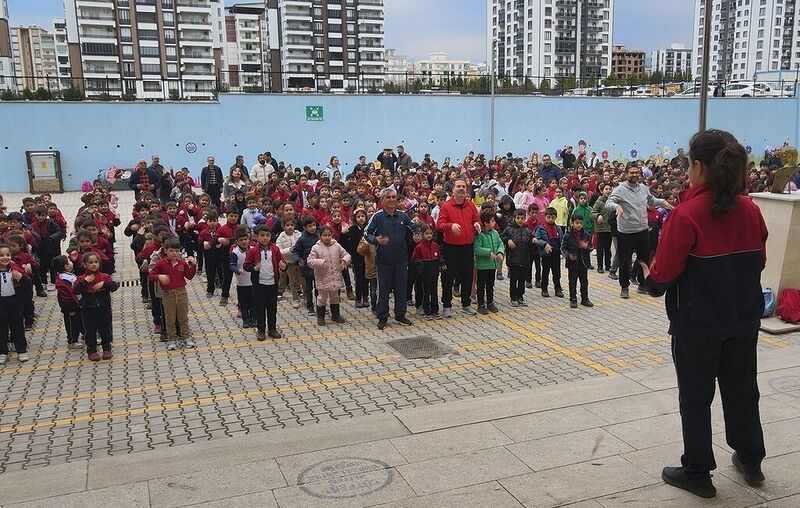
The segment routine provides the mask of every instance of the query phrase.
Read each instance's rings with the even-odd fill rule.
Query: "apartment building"
[[[67,36],[66,19],[53,19],[53,33],[56,55],[56,62],[58,77],[58,85],[60,89],[69,88],[73,84],[71,78],[71,68],[69,58],[69,48]]]
[[[614,0],[491,0],[487,2],[488,8],[487,19],[488,23],[487,54],[495,73],[504,76],[545,78],[562,77],[588,78],[608,76],[611,71]]]
[[[283,90],[291,91],[328,89],[332,91],[364,91],[383,88],[386,64],[384,53],[384,23],[383,0],[278,0],[278,14],[280,30],[280,59]]]
[[[412,80],[414,76],[414,64],[410,62],[406,55],[398,54],[396,49],[385,49],[386,69],[386,74],[385,81],[388,83],[401,84],[405,84],[407,79]]]
[[[692,66],[692,50],[688,48],[684,44],[672,43],[669,48],[657,50],[651,52],[651,72],[659,71],[665,76],[672,76],[681,75],[688,71],[693,71]]]
[[[226,8],[228,14],[225,19],[226,37],[226,44],[223,56],[224,63],[223,80],[230,92],[242,91],[249,92],[265,90],[276,92],[281,91],[280,69],[280,57],[277,18],[277,0],[236,4]]]
[[[614,46],[612,50],[612,74],[622,81],[642,76],[645,71],[645,52],[640,50],[632,50],[622,46]]]
[[[14,73],[13,59],[8,18],[9,18],[7,0],[0,0],[0,91],[5,90],[16,90],[17,86],[13,77]]]
[[[11,42],[17,86],[21,89],[27,88],[33,90],[40,88],[52,90],[60,87],[58,62],[56,52],[55,34],[51,33],[38,25],[26,27],[20,26],[11,28]]]
[[[107,93],[115,97],[125,93],[135,93],[138,98],[167,98],[174,89],[184,97],[199,98],[210,98],[221,77],[222,55],[225,39],[223,6],[221,0],[65,0],[67,38],[73,78],[78,78],[88,97]]]
[[[737,80],[751,80],[757,72],[781,70],[796,70],[800,64],[800,19],[797,15],[798,0],[712,0],[711,39],[709,70],[712,81]],[[694,33],[692,49],[694,55],[693,72],[696,77],[702,75],[705,13],[704,2],[697,1],[694,10]]]
[[[443,81],[460,78],[465,79],[472,77],[477,76],[477,66],[466,60],[448,60],[446,53],[432,53],[429,59],[419,61],[414,64],[414,70],[415,76],[426,80],[427,83],[438,85]]]

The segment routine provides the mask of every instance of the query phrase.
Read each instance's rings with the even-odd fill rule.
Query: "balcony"
[[[97,8],[114,9],[114,2],[111,0],[77,0],[75,5],[79,8],[87,7],[90,8]]]
[[[78,16],[78,25],[82,27],[85,26],[93,26],[116,27],[116,20],[114,16],[109,13],[107,14],[100,14],[89,12],[81,12]]]
[[[178,20],[178,28],[181,30],[192,30],[211,31],[211,23],[208,17],[192,16],[181,16]]]
[[[212,38],[210,36],[197,33],[192,33],[182,32],[180,38],[180,42],[181,46],[211,47],[213,44]]]
[[[209,0],[177,0],[176,4],[177,12],[180,13],[194,13],[211,14],[211,4]]]

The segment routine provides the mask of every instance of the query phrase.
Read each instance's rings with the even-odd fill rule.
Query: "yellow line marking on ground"
[[[631,346],[653,344],[665,342],[671,339],[667,336],[658,337],[635,339],[629,339],[617,341],[609,343],[598,344],[572,349],[578,353],[585,353],[597,351],[618,349],[619,348]]]
[[[630,301],[640,302],[655,308],[663,310],[665,309],[664,305],[660,298],[656,298],[646,295],[639,295],[634,287],[634,283],[629,287],[630,297]],[[620,288],[622,287],[618,286],[614,287],[613,285],[604,282],[592,281],[590,285],[598,286],[612,292],[616,291],[618,295]]]
[[[763,334],[759,334],[759,340],[782,349],[784,349],[792,347],[792,344],[779,339],[767,336]]]
[[[521,334],[539,344],[542,345],[571,359],[594,369],[604,374],[611,376],[617,374],[614,370],[588,358],[572,350],[554,342],[551,340],[531,332],[519,324],[511,321],[504,317],[493,313],[490,318]]]
[[[623,360],[619,358],[615,357],[611,357],[607,360],[611,363],[621,368],[622,369],[628,369],[629,365]]]

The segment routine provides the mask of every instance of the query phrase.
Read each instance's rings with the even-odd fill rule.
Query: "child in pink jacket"
[[[342,277],[342,271],[349,265],[351,258],[345,249],[333,239],[332,229],[328,226],[324,226],[319,231],[320,239],[312,248],[307,260],[307,264],[314,272],[315,285],[318,292],[316,305],[317,315],[317,323],[320,327],[325,325],[326,305],[330,299],[331,315],[332,320],[337,323],[343,323],[347,321],[340,315],[340,302],[339,291],[345,286]]]

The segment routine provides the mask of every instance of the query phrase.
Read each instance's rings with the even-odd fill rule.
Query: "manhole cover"
[[[456,353],[453,349],[428,336],[416,336],[407,338],[390,341],[388,344],[406,359],[420,359],[435,358]]]
[[[298,475],[297,482],[300,487],[305,493],[320,499],[349,499],[368,495],[386,488],[394,480],[394,471],[388,464],[374,459],[358,457],[345,457],[323,461],[307,468]]]

